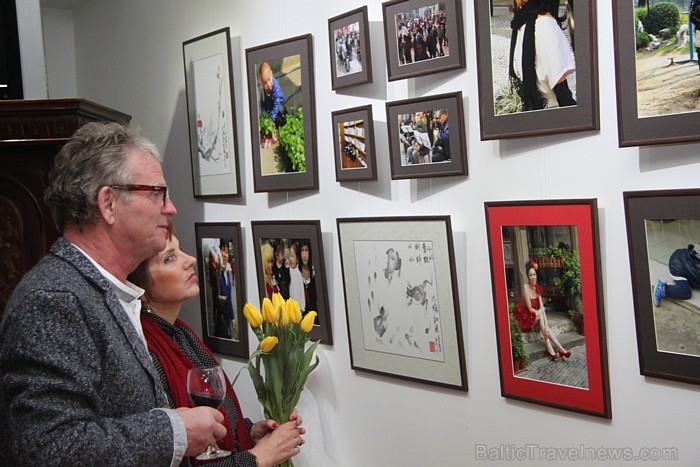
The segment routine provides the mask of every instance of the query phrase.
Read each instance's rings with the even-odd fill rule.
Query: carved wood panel
[[[106,107],[81,99],[0,101],[0,320],[4,313],[7,302],[12,292],[25,273],[35,265],[48,251],[59,234],[56,229],[48,209],[43,202],[43,195],[48,182],[48,174],[55,156],[75,130],[87,122],[95,120],[129,122],[130,116]]]

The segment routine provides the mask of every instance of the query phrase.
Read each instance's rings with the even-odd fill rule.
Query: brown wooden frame
[[[230,35],[230,28],[226,27],[183,42],[183,54],[189,127],[190,152],[193,182],[193,191],[195,198],[201,198],[217,196],[241,197],[242,193],[240,178],[240,156],[236,118],[233,70]],[[205,81],[203,76],[196,77],[195,64],[213,60],[220,56],[223,67],[216,74],[216,79],[220,81],[219,88],[221,99],[218,103],[218,110],[212,113],[217,114],[216,133],[207,127],[215,121],[200,114],[195,90],[197,81]],[[202,147],[204,138],[213,144],[207,148]],[[217,119],[226,116],[224,124],[220,127]],[[208,167],[212,173],[202,173],[204,167]],[[219,169],[211,170],[214,164],[218,165]],[[222,170],[228,164],[226,172]]]
[[[467,379],[450,216],[445,216],[413,217],[344,218],[337,219],[351,362],[351,368],[377,374],[467,391]],[[414,335],[406,322],[417,316]],[[408,347],[398,347],[399,341],[408,343]],[[428,328],[423,328],[425,318],[429,321]]]
[[[290,241],[308,241],[310,245],[316,293],[316,309],[306,311],[317,311],[317,322],[308,336],[313,340],[320,340],[322,344],[332,345],[333,341],[331,321],[331,310],[329,306],[327,279],[320,222],[319,220],[305,220],[295,221],[252,221],[251,225],[253,240],[253,249],[257,270],[258,288],[260,300],[267,295],[264,276],[264,266],[261,254],[262,244],[270,240],[285,241],[285,246]]]
[[[382,3],[388,80],[391,81],[458,69],[463,69],[466,65],[464,43],[464,33],[461,0],[394,0]],[[447,18],[446,29],[450,49],[449,55],[416,62],[401,64],[399,58],[398,41],[398,33],[395,22],[395,16],[425,7],[432,6],[437,4],[444,4]]]
[[[318,190],[317,150],[314,83],[313,39],[311,33],[246,49],[247,76],[253,157],[254,192],[266,192],[304,190]],[[264,62],[281,59],[300,55],[300,83],[301,103],[299,107],[303,109],[304,147],[305,170],[284,172],[271,174],[263,174],[261,156],[261,138],[259,129],[260,115],[258,76],[259,67]],[[284,96],[288,99],[293,96]]]
[[[371,104],[332,112],[334,155],[336,171],[336,181],[340,182],[353,181],[377,181],[377,154],[375,150],[374,124]],[[352,140],[358,140],[361,145],[355,149],[365,155],[365,166],[354,168],[343,168],[344,148],[341,144],[340,125],[359,121],[363,121],[362,134],[343,135]],[[364,145],[364,149],[360,146]]]
[[[215,222],[216,223],[195,223],[196,247],[200,289],[200,307],[202,323],[202,338],[204,342],[211,350],[238,358],[245,359],[249,358],[248,337],[248,327],[247,322],[243,315],[243,308],[246,302],[245,267],[242,245],[241,224],[237,222],[233,223]],[[218,290],[218,284],[213,288],[211,274],[213,267],[210,266],[212,256],[216,256],[221,239],[230,239],[229,250],[229,260],[231,264],[232,290],[231,297],[234,301],[235,328],[231,328],[231,338],[217,336],[215,305],[218,299],[213,291]],[[238,335],[238,339],[233,338],[234,333]]]
[[[618,141],[620,147],[669,144],[692,142],[700,140],[700,133],[696,130],[700,125],[700,111],[688,112],[639,118],[638,109],[638,86],[636,72],[636,30],[634,26],[634,2],[627,0],[613,0],[612,13],[613,21],[617,100],[618,126]],[[686,66],[697,67],[691,63]]]
[[[446,176],[460,176],[467,175],[468,171],[466,138],[465,134],[464,105],[461,91],[457,92],[389,102],[385,103],[388,129],[392,179],[403,179]],[[431,111],[446,110],[450,127],[449,136],[451,157],[449,161],[414,164],[403,164],[402,146],[406,147],[401,126],[398,120],[400,115]],[[427,131],[432,131],[429,127]]]
[[[486,202],[485,207],[493,292],[493,298],[501,383],[501,395],[505,397],[607,418],[612,418],[608,375],[597,213],[597,203],[595,199],[561,200]],[[566,247],[575,250],[579,265],[581,305],[585,337],[582,345],[568,349],[572,354],[570,359],[552,361],[544,354],[538,357],[537,364],[552,365],[572,365],[571,374],[563,372],[569,379],[561,381],[524,373],[517,373],[515,366],[515,354],[511,340],[511,308],[507,285],[503,243],[503,229],[515,227],[553,227],[562,226],[576,229],[576,240]],[[586,370],[586,387],[575,384],[577,366]],[[531,260],[530,251],[521,253],[513,265],[519,267]],[[549,368],[544,367],[547,375],[553,374]]]
[[[492,9],[490,0],[474,0],[474,5],[476,20],[476,40],[481,140],[488,140],[526,137],[571,132],[596,130],[600,129],[599,118],[599,105],[598,78],[596,0],[591,0],[578,4],[576,11],[575,55],[576,65],[576,87],[577,105],[563,108],[496,115],[495,106],[495,96],[496,92],[493,88],[493,69],[494,63],[491,42],[491,13]]]
[[[370,32],[367,11],[367,5],[354,10],[338,15],[328,20],[329,43],[331,70],[332,89],[336,90],[348,87],[372,82],[372,65]],[[360,26],[359,32],[360,36],[360,47],[359,52],[361,57],[359,61],[362,65],[362,70],[358,72],[343,76],[338,76],[336,71],[337,61],[337,54],[335,48],[335,43],[334,32],[343,27],[357,22]]]
[[[661,340],[657,334],[660,330],[661,322],[657,322],[653,294],[657,279],[671,280],[671,273],[666,269],[661,277],[651,269],[653,260],[649,251],[647,223],[652,223],[658,228],[667,228],[679,229],[679,223],[685,220],[700,221],[700,189],[678,189],[672,190],[633,191],[623,193],[626,220],[635,316],[640,371],[642,375],[697,384],[700,384],[700,356],[678,350],[660,349]],[[682,300],[663,299],[664,304],[661,312],[672,312],[674,307],[683,307],[695,305],[684,305]],[[694,243],[700,240],[692,235],[700,232],[689,232],[688,243]],[[688,244],[678,244],[675,248],[684,248]],[[664,245],[664,249],[668,249],[669,245]]]

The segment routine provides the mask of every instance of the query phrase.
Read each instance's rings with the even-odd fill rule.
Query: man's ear
[[[104,186],[98,191],[97,198],[98,209],[103,220],[109,225],[114,225],[117,206],[116,194],[115,190],[110,187]]]

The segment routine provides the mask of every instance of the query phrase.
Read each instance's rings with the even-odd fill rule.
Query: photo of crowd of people
[[[260,252],[262,259],[266,297],[271,298],[274,293],[280,293],[285,300],[292,298],[298,302],[303,316],[310,311],[318,311],[317,306],[316,273],[313,263],[313,254],[310,239],[262,238],[260,244]]]
[[[339,77],[361,72],[363,71],[360,44],[360,24],[358,20],[334,31],[336,58],[336,75]]]
[[[395,15],[395,27],[399,66],[405,66],[416,62],[449,56],[447,29],[447,19],[445,3],[436,3],[436,4],[415,9]]]
[[[202,282],[205,288],[205,295],[208,335],[238,341],[239,339],[237,319],[238,305],[236,301],[235,265],[232,252],[232,238],[202,238],[201,243],[204,267],[204,278]]]
[[[438,109],[398,115],[399,136],[402,166],[446,162],[450,161],[451,157],[449,136],[450,134],[448,114],[446,109]]]

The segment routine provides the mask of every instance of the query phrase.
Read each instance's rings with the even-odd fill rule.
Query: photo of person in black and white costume
[[[512,90],[516,92],[521,101],[520,111],[527,111],[563,107],[576,105],[575,86],[575,61],[572,48],[573,38],[569,39],[565,33],[567,15],[565,11],[560,14],[560,0],[514,0],[510,6],[512,12],[509,69],[509,77]],[[569,35],[573,36],[573,31],[569,31]],[[570,5],[574,0],[567,0]]]
[[[694,30],[694,46],[696,55],[696,59],[700,68],[700,0],[690,0],[688,15],[689,15],[689,19],[693,26]]]

